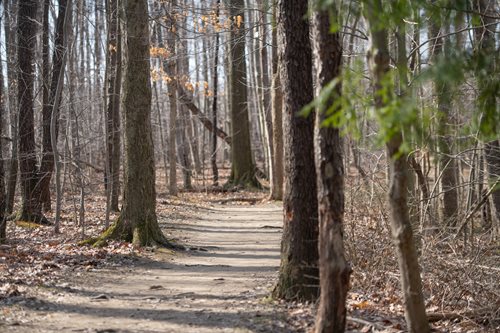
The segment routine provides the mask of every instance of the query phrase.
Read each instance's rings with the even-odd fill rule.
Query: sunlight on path
[[[173,235],[182,243],[202,251],[189,251],[172,256],[164,253],[156,253],[151,260],[142,258],[127,265],[121,265],[115,269],[97,270],[71,280],[68,285],[55,290],[40,290],[40,300],[26,303],[26,321],[15,327],[0,327],[8,332],[209,332],[285,332],[284,316],[264,301],[274,283],[279,266],[279,253],[281,234],[281,208],[275,205],[258,205],[254,206],[217,206],[202,213],[199,219],[183,221],[179,224],[163,224],[164,230]]]

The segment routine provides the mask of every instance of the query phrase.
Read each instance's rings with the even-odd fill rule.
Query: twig
[[[467,215],[464,220],[459,227],[455,236],[455,238],[457,238],[462,230],[475,213],[486,203],[488,198],[495,189],[500,182],[500,178],[498,178],[495,183],[491,186],[487,192],[483,197],[476,205]]]

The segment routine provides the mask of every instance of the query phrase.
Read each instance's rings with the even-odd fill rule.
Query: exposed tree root
[[[185,250],[184,246],[174,243],[166,238],[159,229],[144,227],[142,231],[137,227],[133,229],[127,228],[119,217],[113,224],[98,237],[91,238],[81,241],[78,245],[89,245],[95,247],[102,247],[107,245],[109,241],[113,240],[117,241],[128,242],[141,247],[160,247],[175,250]]]
[[[224,186],[225,189],[237,189],[235,190],[242,189],[254,189],[258,190],[262,189],[262,185],[261,184],[258,180],[255,174],[256,173],[247,173],[236,178],[232,172],[231,175],[228,181]]]

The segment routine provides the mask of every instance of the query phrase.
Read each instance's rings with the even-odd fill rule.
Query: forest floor
[[[255,331],[280,332],[290,331],[283,309],[272,305],[266,298],[274,282],[279,265],[279,249],[281,233],[281,208],[274,204],[244,205],[231,205],[213,204],[209,207],[186,203],[189,218],[171,221],[165,216],[160,216],[159,221],[168,237],[187,247],[188,251],[174,252],[162,249],[144,249],[126,254],[105,255],[108,259],[108,266],[94,267],[81,271],[70,269],[60,275],[56,284],[35,287],[23,286],[23,292],[10,296],[0,309],[0,332],[251,332]]]
[[[268,298],[279,272],[282,211],[280,204],[266,202],[264,192],[239,192],[231,193],[185,192],[175,198],[160,193],[158,197],[158,220],[167,237],[187,247],[186,251],[172,251],[154,248],[136,248],[126,243],[111,243],[100,249],[76,245],[82,238],[96,235],[103,230],[102,216],[105,198],[95,195],[87,198],[85,230],[73,222],[77,210],[70,199],[66,201],[60,235],[53,234],[53,228],[8,223],[8,243],[0,246],[0,332],[93,332],[310,332],[314,322],[315,304],[288,303]],[[361,206],[348,203],[346,232],[348,256],[353,266],[350,291],[347,302],[348,312],[347,332],[405,332],[405,326],[396,264],[387,230],[376,215]],[[495,265],[498,260],[498,251],[483,249],[480,256],[472,252],[475,261],[463,264],[464,259],[453,251],[426,251],[423,263],[425,274],[424,285],[429,312],[460,314],[434,323],[434,332],[493,332],[500,327],[495,306],[498,282]],[[482,320],[471,320],[467,311],[489,306]]]

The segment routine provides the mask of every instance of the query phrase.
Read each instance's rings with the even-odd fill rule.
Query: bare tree
[[[305,118],[297,115],[302,108],[312,101],[313,97],[312,66],[312,54],[309,37],[309,22],[305,20],[308,9],[307,1],[297,0],[279,0],[279,6],[278,28],[281,65],[281,76],[283,84],[284,102],[283,120],[285,169],[284,179],[285,189],[283,201],[284,209],[284,223],[281,247],[281,262],[278,283],[273,292],[275,297],[290,299],[313,300],[319,295],[317,262],[318,260],[318,208],[316,186],[316,176],[314,160],[313,135],[314,121],[312,117]]]
[[[335,100],[340,98],[341,90],[340,84],[338,84],[333,95],[326,105],[317,110],[315,128],[315,156],[318,194],[319,222],[319,271],[321,292],[315,327],[315,332],[319,333],[334,332],[343,332],[346,324],[346,301],[349,284],[351,269],[345,258],[343,243],[344,191],[343,149],[339,129],[330,127],[325,127],[323,123],[329,116],[326,111]],[[340,32],[330,33],[331,24],[328,12],[322,12],[316,11],[313,15],[313,39],[316,75],[317,96],[319,96],[321,89],[335,79],[339,78],[341,70],[342,52]]]

